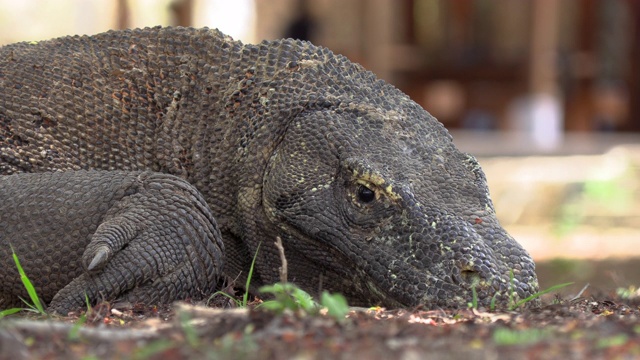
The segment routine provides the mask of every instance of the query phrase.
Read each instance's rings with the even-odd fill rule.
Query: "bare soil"
[[[608,294],[590,295],[585,292],[579,299],[561,300],[558,295],[543,300],[544,306],[516,311],[490,312],[484,309],[444,310],[422,308],[395,310],[354,308],[342,322],[323,315],[311,316],[292,312],[279,315],[255,309],[257,299],[245,309],[226,308],[232,303],[221,297],[214,308],[183,303],[160,307],[138,305],[112,309],[107,302],[95,307],[87,314],[82,313],[44,319],[21,315],[0,320],[0,359],[185,359],[189,358],[234,359],[287,359],[291,358],[366,359],[411,359],[434,358],[461,359],[535,359],[631,358],[640,356],[640,302],[638,298]]]

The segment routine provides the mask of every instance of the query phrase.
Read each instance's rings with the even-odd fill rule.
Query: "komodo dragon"
[[[480,305],[527,297],[538,290],[534,264],[527,252],[498,224],[483,172],[474,157],[457,150],[444,126],[404,94],[347,59],[324,48],[293,40],[265,41],[257,45],[244,45],[215,30],[155,27],[8,45],[0,48],[0,175],[0,308],[11,306],[26,295],[10,253],[12,246],[43,300],[55,311],[64,313],[84,306],[86,294],[92,303],[105,300],[157,303],[208,297],[223,274],[244,284],[254,253],[258,252],[251,287],[278,281],[281,262],[273,240],[280,236],[285,248],[290,280],[314,294],[323,289],[344,294],[352,305],[452,307],[466,306],[475,289]]]

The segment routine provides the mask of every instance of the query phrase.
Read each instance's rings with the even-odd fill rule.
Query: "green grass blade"
[[[245,287],[245,292],[243,296],[242,305],[242,307],[246,307],[248,302],[248,299],[250,284],[252,277],[254,268],[258,253],[260,248],[261,242],[260,242],[257,247],[251,264],[246,282]]]
[[[81,315],[70,330],[67,337],[69,341],[75,341],[80,339],[79,333],[82,326],[86,323],[87,319],[86,313],[82,315],[82,317]]]
[[[38,312],[38,310],[34,304],[33,304],[21,297],[18,298],[28,307],[22,309],[33,312]]]
[[[490,302],[490,311],[495,311],[496,305],[496,300],[499,295],[499,293],[495,293]]]
[[[192,320],[191,315],[186,312],[180,312],[178,315],[181,327],[184,335],[187,342],[192,348],[197,349],[200,341],[197,331],[191,321]]]
[[[473,309],[478,309],[478,297],[475,285],[471,287],[472,293],[472,301],[470,305],[472,306],[469,306]]]
[[[508,304],[512,304],[510,308],[508,309],[514,309],[518,306],[515,305],[514,294],[514,280],[515,282],[514,274],[512,269],[510,269],[509,273],[509,277],[508,298]]]
[[[21,308],[11,308],[1,311],[0,312],[0,319],[4,318],[5,317],[19,312],[25,309]]]
[[[87,310],[87,313],[89,313],[92,309],[89,299],[89,298],[86,292],[85,293],[85,302]]]
[[[12,254],[13,258],[21,278],[21,280],[26,289],[33,304],[39,313],[45,315],[46,313],[42,304],[33,285],[23,269],[20,263],[17,255],[11,246]]]
[[[572,282],[568,282],[570,283],[564,283],[555,285],[542,291],[536,293],[526,298],[519,301],[513,305],[509,310],[513,310],[528,302],[537,298],[543,295],[557,290],[570,285],[575,284]]]

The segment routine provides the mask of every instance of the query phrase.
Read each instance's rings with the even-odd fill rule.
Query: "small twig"
[[[280,255],[282,265],[279,269],[280,275],[280,279],[281,283],[287,283],[287,262],[284,251],[284,247],[283,247],[281,238],[278,236],[275,243]]]
[[[580,292],[571,299],[568,301],[573,301],[579,299],[585,291],[590,285],[591,284],[587,283],[586,284],[580,291]]]

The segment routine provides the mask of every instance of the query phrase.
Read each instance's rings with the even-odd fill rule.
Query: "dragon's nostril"
[[[479,272],[469,268],[463,267],[458,274],[452,276],[451,278],[454,284],[467,288],[470,287],[474,287],[478,286],[481,281],[481,277]]]
[[[480,274],[476,271],[468,269],[463,269],[460,274],[463,281],[472,286],[477,286],[479,283],[481,279]]]

